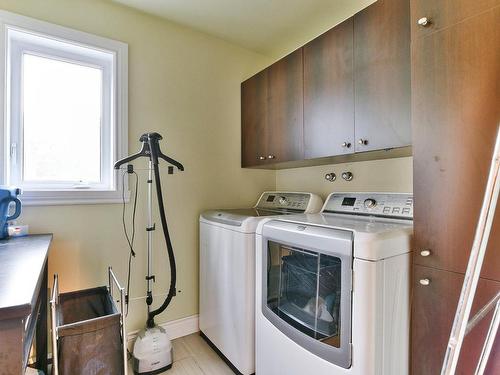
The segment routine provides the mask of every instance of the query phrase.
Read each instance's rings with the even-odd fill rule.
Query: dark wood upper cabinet
[[[462,274],[419,266],[415,266],[414,271],[412,313],[412,375],[431,375],[440,373],[460,293],[464,278]],[[491,311],[466,337],[463,344],[457,370],[455,375],[473,375],[492,315]],[[492,298],[500,289],[500,282],[480,278],[471,313],[471,317]],[[485,373],[491,375],[500,373],[500,350],[499,335],[491,353]],[[420,280],[429,279],[429,285],[421,285]]]
[[[440,30],[486,11],[500,4],[500,0],[411,0],[411,12],[412,38],[418,38]],[[419,25],[419,20],[424,23]]]
[[[268,136],[267,128],[268,104],[268,71],[265,70],[252,77],[242,83],[241,88],[241,161],[242,167],[247,167],[261,165],[267,161],[266,139]]]
[[[304,46],[304,150],[306,159],[345,154],[354,153],[354,88],[353,65],[353,19],[350,18]]]
[[[242,84],[242,166],[275,168],[280,166],[297,166],[306,159],[319,159],[331,162],[331,158],[344,162],[358,157],[367,160],[371,158],[408,156],[411,143],[410,112],[410,47],[409,0],[378,0],[377,2],[267,68]],[[360,155],[356,153],[375,150],[380,152]],[[387,149],[398,149],[391,153]]]
[[[241,88],[241,123],[242,167],[265,166],[269,164],[303,159],[303,71],[302,50],[300,49],[280,60],[242,83]]]
[[[267,151],[266,156],[270,162],[278,163],[303,159],[303,60],[302,49],[299,49],[273,64],[268,69],[269,82],[267,110],[267,137],[264,138],[267,142]]]
[[[500,34],[497,29],[500,22],[500,6],[430,35],[413,41],[412,116],[413,125],[414,181],[414,219],[415,243],[414,262],[418,264],[459,272],[465,272],[485,189],[500,117]],[[488,250],[482,270],[482,277],[500,280],[500,207],[497,208]],[[429,249],[432,255],[425,257],[420,255],[421,249]]]
[[[354,16],[354,66],[356,151],[360,152],[379,149],[407,146],[411,144],[410,99],[411,66],[410,61],[410,15],[409,0],[379,0]]]

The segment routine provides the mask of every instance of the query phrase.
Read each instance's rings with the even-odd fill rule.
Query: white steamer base
[[[140,331],[134,344],[133,351],[133,370],[135,374],[148,375],[158,374],[171,368],[173,361],[173,353],[172,344],[165,330],[162,327],[156,326],[154,327],[145,329]]]

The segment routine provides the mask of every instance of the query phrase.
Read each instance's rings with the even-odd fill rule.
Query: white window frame
[[[128,46],[124,43],[0,10],[0,72],[0,87],[4,87],[0,92],[0,118],[3,118],[2,126],[3,142],[0,142],[0,155],[3,159],[0,165],[0,176],[2,185],[21,180],[16,171],[21,171],[22,142],[18,142],[22,136],[22,121],[20,117],[21,110],[11,110],[21,108],[21,104],[15,101],[20,98],[21,80],[20,63],[11,64],[12,61],[18,61],[25,53],[68,61],[101,68],[103,72],[103,85],[109,85],[107,90],[103,90],[103,108],[103,124],[107,121],[108,126],[102,126],[101,157],[101,184],[77,184],[59,183],[23,184],[23,193],[21,197],[23,204],[36,205],[103,203],[121,203],[124,195],[128,201],[128,188],[125,184],[125,195],[118,171],[113,170],[113,162],[127,155],[128,136]],[[61,42],[65,43],[65,49],[58,48]],[[71,48],[67,48],[69,42]]]

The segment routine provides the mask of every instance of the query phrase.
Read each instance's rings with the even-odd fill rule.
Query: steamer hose
[[[148,315],[147,323],[147,327],[150,328],[154,327],[154,317],[162,312],[167,308],[176,292],[176,265],[174,253],[169,233],[168,227],[162,194],[161,182],[160,179],[158,163],[153,163],[156,190],[162,227],[166,244],[171,272],[171,279],[170,286],[167,297],[159,308],[150,312]]]

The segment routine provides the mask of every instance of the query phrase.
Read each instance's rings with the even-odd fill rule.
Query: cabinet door
[[[268,71],[264,70],[245,81],[241,85],[241,161],[242,167],[260,166],[267,162],[265,145],[267,140],[268,92]]]
[[[412,118],[414,134],[413,141],[414,167],[414,199],[415,263],[463,273],[466,268],[482,203],[500,117],[500,34],[497,29],[500,22],[500,6],[492,10],[413,42]],[[499,205],[491,233],[487,255],[482,270],[482,277],[500,280],[500,209]],[[423,258],[419,252],[424,249],[430,249],[431,255]]]
[[[353,19],[350,18],[334,28],[304,46],[304,149],[306,159],[352,153],[354,152],[354,91],[353,68]]]
[[[302,50],[301,48],[275,63],[268,68],[269,82],[268,117],[266,130],[267,134],[267,157],[269,161],[277,163],[282,162],[303,159],[303,67]]]
[[[454,272],[442,271],[427,267],[415,266],[414,270],[412,312],[412,375],[428,375],[439,374],[441,369],[463,281],[463,275]],[[492,311],[465,337],[457,369],[456,375],[473,375],[492,316]],[[500,283],[485,279],[480,279],[471,313],[471,317],[492,298],[500,289]],[[500,335],[497,335],[496,342],[493,347],[485,374],[500,374]],[[420,280],[429,279],[429,285],[421,285]]]
[[[450,26],[462,21],[468,18],[473,17],[494,7],[500,5],[500,0],[438,0],[411,0],[411,14],[412,38],[421,37]],[[418,21],[425,17],[428,23],[420,25]]]
[[[354,16],[354,53],[355,97],[355,132],[356,138],[355,151],[360,152],[378,149],[391,148],[406,146],[411,144],[410,106],[410,43],[409,0],[379,0]]]

